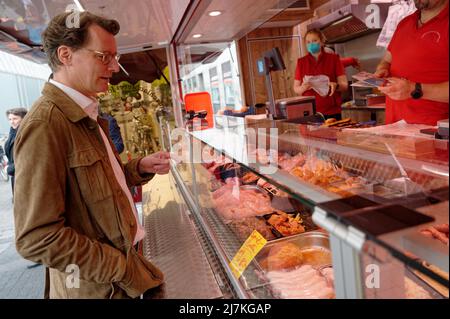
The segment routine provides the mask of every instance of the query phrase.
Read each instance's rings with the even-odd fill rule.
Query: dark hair
[[[312,29],[308,31],[307,31],[305,35],[305,39],[308,34],[314,34],[318,36],[322,43],[325,43],[325,39],[326,41],[324,34],[318,29]]]
[[[86,11],[82,12],[73,11],[60,14],[54,17],[49,23],[47,27],[42,34],[43,49],[47,56],[49,65],[53,72],[62,64],[58,57],[57,51],[60,46],[63,45],[70,47],[76,50],[82,47],[86,43],[88,36],[88,29],[91,25],[95,24],[101,27],[108,32],[115,35],[120,31],[120,25],[116,20],[108,19],[98,16]],[[74,24],[74,26],[70,26],[69,23]]]
[[[19,117],[24,118],[27,113],[28,112],[26,108],[20,107],[18,108],[13,108],[6,111],[6,115],[7,117],[11,114],[15,115],[16,116],[21,116]]]

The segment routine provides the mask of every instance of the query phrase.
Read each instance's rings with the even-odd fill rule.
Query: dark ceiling
[[[114,74],[110,84],[117,84],[123,81],[127,81],[133,84],[140,80],[143,80],[150,83],[157,79],[161,78],[162,74],[161,73],[167,65],[167,57],[165,49],[154,49],[156,50],[151,50],[132,53],[122,55],[119,62],[129,75],[129,76],[122,70],[119,72]]]

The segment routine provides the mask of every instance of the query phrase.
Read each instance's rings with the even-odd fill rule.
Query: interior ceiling
[[[172,38],[178,26],[189,3],[189,0],[134,0],[122,1],[100,0],[80,0],[79,3],[88,11],[118,20],[121,26],[121,30],[117,37],[118,46],[122,52],[136,51],[148,46],[157,47],[165,46]],[[44,29],[52,17],[64,11],[77,8],[73,0],[29,0],[25,1],[11,0],[3,0],[0,6],[0,29],[9,33],[21,42],[30,45],[40,45],[41,41],[38,33]]]
[[[133,84],[140,80],[143,80],[150,83],[157,79],[161,78],[161,73],[167,65],[167,60],[166,49],[153,49],[151,50],[123,54],[120,59],[120,63],[129,75],[128,75],[122,70],[114,74],[110,81],[111,84],[117,84],[123,81],[129,82]]]
[[[296,2],[295,0],[266,0],[262,1],[248,0],[211,0],[208,6],[201,8],[201,12],[197,16],[195,20],[187,27],[187,31],[181,39],[185,44],[192,44],[206,42],[224,42],[233,39],[238,39],[252,30],[260,26],[265,22],[285,9]],[[221,16],[212,17],[207,14],[212,11],[222,11]],[[194,38],[194,34],[202,34],[202,38]]]
[[[115,76],[114,81],[126,80],[135,81],[137,77],[151,81],[160,77],[148,55],[142,50],[165,48],[174,36],[191,1],[187,0],[79,0],[80,4],[88,11],[118,20],[121,26],[121,32],[116,36],[120,54],[122,53],[121,63],[131,76],[128,80],[123,70]],[[310,18],[314,9],[328,0],[309,0],[308,4],[310,8],[287,8],[302,1],[288,0],[201,0],[193,18],[187,24],[181,40],[188,45],[212,42],[227,42],[234,39],[238,39],[258,27],[272,27],[290,26],[300,23],[303,18]],[[41,63],[46,63],[46,56],[41,50],[41,40],[40,35],[52,17],[67,10],[76,8],[75,1],[69,0],[0,0],[0,49]],[[206,59],[213,60],[215,53],[223,49],[208,45],[190,46],[192,63],[200,63]],[[164,49],[157,53],[153,52],[163,69],[167,64]],[[224,13],[217,17],[209,17],[208,12],[218,9]],[[195,39],[191,36],[197,33],[203,34],[203,38]]]

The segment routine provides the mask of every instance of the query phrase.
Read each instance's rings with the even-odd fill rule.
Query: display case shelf
[[[390,154],[339,144],[336,139],[308,135],[310,128],[279,121],[265,121],[249,124],[242,121],[234,126],[196,131],[184,131],[182,148],[188,155],[173,165],[173,170],[179,170],[179,182],[187,184],[183,187],[192,199],[197,221],[208,237],[221,260],[222,267],[228,268],[226,272],[237,291],[235,295],[243,298],[274,297],[268,284],[257,274],[265,273],[258,261],[253,261],[239,279],[233,278],[229,263],[246,239],[238,236],[215,203],[213,193],[235,178],[242,181],[245,174],[254,174],[254,185],[257,180],[283,192],[304,209],[310,217],[320,206],[328,218],[333,218],[339,227],[359,227],[347,222],[347,217],[367,211],[380,211],[384,213],[390,207],[400,207],[404,210],[431,216],[435,221],[423,224],[399,226],[398,230],[374,234],[363,227],[359,229],[361,245],[349,244],[345,257],[333,259],[347,264],[351,255],[362,263],[347,268],[353,269],[356,285],[364,282],[355,278],[363,275],[361,268],[366,255],[379,262],[383,259],[364,247],[374,245],[378,247],[376,251],[391,255],[399,272],[406,275],[409,268],[442,279],[442,274],[418,265],[417,258],[439,267],[440,271],[448,274],[448,247],[434,239],[424,237],[419,233],[425,228],[440,223],[448,223],[448,180],[448,162],[433,159],[426,161],[417,158],[403,157],[394,150]],[[263,161],[254,160],[255,150],[263,149],[270,158],[272,148],[276,149],[276,156],[282,160],[303,156],[303,160],[288,169],[280,162],[275,161],[275,165],[268,165]],[[354,198],[359,198],[369,204],[363,206],[344,204],[346,211],[341,220],[328,207],[329,203],[341,203]],[[303,169],[315,161],[324,167],[313,167],[311,178],[297,176],[293,171],[297,168]],[[389,296],[390,291],[373,294],[365,289],[353,289],[353,296],[380,297]],[[333,179],[335,172],[339,177],[330,182],[317,182],[313,177],[321,170],[330,169],[327,178]],[[337,188],[348,180],[362,181],[364,187],[349,187],[342,190]],[[171,151],[176,150],[175,143],[181,143],[179,139],[171,141]],[[345,242],[347,238],[332,235],[332,239]],[[248,135],[248,127],[257,132],[256,136]],[[390,269],[390,262],[382,262],[383,268]],[[212,156],[206,161],[203,157],[205,151]],[[424,283],[415,275],[410,273],[418,283]],[[441,205],[439,210],[431,208],[435,204]],[[434,299],[442,295],[430,294]],[[220,170],[227,165],[232,168]],[[340,253],[332,249],[333,254]],[[277,134],[272,134],[274,127]]]

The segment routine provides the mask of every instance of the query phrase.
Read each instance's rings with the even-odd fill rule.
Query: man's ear
[[[63,46],[58,47],[57,52],[58,59],[59,59],[61,63],[65,66],[70,66],[72,61],[72,56],[73,52],[71,48],[67,46],[61,45]]]

